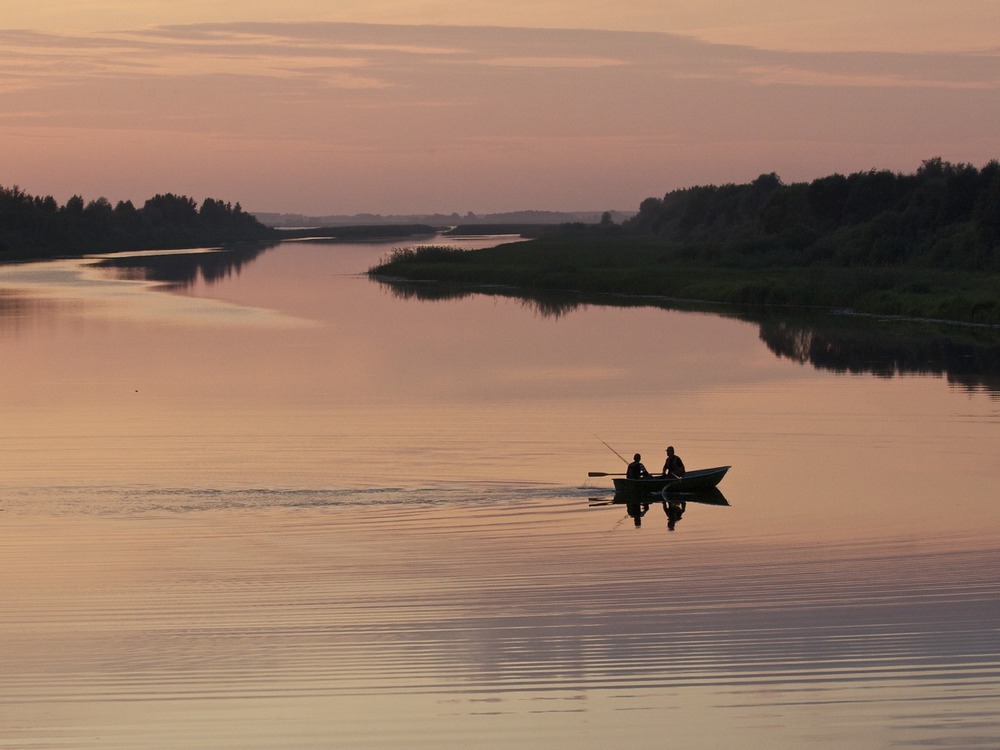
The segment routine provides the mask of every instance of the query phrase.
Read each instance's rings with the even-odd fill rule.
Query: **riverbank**
[[[473,251],[455,251],[435,246],[399,251],[367,271],[371,277],[470,285],[502,285],[534,292],[542,290],[663,297],[711,303],[762,306],[802,306],[849,310],[853,312],[1000,326],[1000,274],[906,266],[771,265],[749,258],[712,263],[706,260],[704,248],[693,248],[654,236],[608,233],[597,235],[555,235]]]

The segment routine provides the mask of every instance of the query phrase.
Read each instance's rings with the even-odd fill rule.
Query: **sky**
[[[312,214],[485,213],[514,210],[635,210],[643,199],[695,184],[744,182],[774,171],[787,183],[872,169],[912,172],[931,157],[980,166],[1000,156],[1000,2],[968,0],[945,7],[939,0],[704,0],[600,0],[286,0],[283,4],[258,0],[36,0],[5,9],[0,21],[0,183],[64,201],[72,195],[140,202],[164,192],[239,202],[246,210]]]

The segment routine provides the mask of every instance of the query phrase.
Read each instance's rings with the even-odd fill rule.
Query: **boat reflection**
[[[717,487],[695,492],[683,493],[655,493],[643,498],[637,498],[632,495],[617,493],[612,498],[590,498],[590,507],[607,506],[625,506],[628,517],[636,528],[640,528],[652,505],[660,505],[666,519],[667,530],[673,531],[686,512],[688,503],[729,507],[731,503]]]

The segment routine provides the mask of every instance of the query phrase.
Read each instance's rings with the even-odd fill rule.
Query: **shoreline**
[[[903,266],[739,266],[688,260],[683,246],[664,244],[649,236],[618,236],[600,237],[552,237],[505,244],[480,250],[464,251],[438,246],[425,246],[397,252],[387,260],[368,269],[368,277],[389,284],[437,283],[442,289],[450,285],[473,289],[505,288],[525,297],[542,294],[619,295],[633,300],[650,299],[695,304],[721,305],[754,310],[806,309],[909,320],[1000,328],[1000,274]]]
[[[369,273],[363,274],[374,281],[393,287],[424,285],[463,292],[490,294],[507,292],[506,296],[519,297],[528,301],[532,296],[549,295],[567,295],[580,297],[580,304],[604,304],[601,298],[618,299],[627,302],[639,302],[638,306],[666,307],[683,310],[696,307],[716,307],[735,313],[781,311],[810,313],[866,319],[896,321],[904,323],[957,326],[957,327],[1000,331],[1000,323],[971,322],[958,319],[932,318],[884,313],[859,311],[844,307],[777,303],[749,304],[651,294],[632,294],[625,292],[589,292],[568,288],[530,288],[507,284],[467,283],[429,279],[412,279],[405,277]],[[623,306],[609,302],[609,306]]]
[[[409,285],[425,285],[445,292],[457,290],[487,294],[498,293],[529,299],[533,297],[567,295],[579,297],[584,304],[603,304],[602,298],[616,298],[631,302],[645,302],[654,307],[674,306],[681,309],[691,306],[724,308],[735,313],[782,311],[815,313],[933,325],[945,325],[992,331],[1000,330],[1000,319],[983,321],[955,317],[935,316],[881,309],[866,309],[848,304],[811,304],[799,301],[750,301],[739,299],[726,299],[724,293],[717,296],[699,296],[594,288],[592,284],[572,284],[543,286],[506,280],[488,281],[481,278],[492,274],[508,277],[512,274],[524,277],[534,272],[545,271],[544,258],[537,268],[524,264],[514,264],[504,257],[501,263],[476,265],[472,270],[479,279],[467,281],[461,271],[473,264],[452,262],[459,255],[480,258],[495,254],[503,255],[507,249],[517,252],[541,243],[538,253],[545,253],[545,240],[534,239],[502,244],[478,250],[457,250],[447,247],[448,255],[442,260],[439,253],[430,261],[420,257],[425,250],[440,251],[440,246],[420,245],[410,251],[404,249],[405,259],[391,259],[362,272],[372,280],[396,288]],[[186,247],[101,251],[15,259],[0,258],[0,267],[92,258],[99,262],[103,259],[206,253],[240,252],[249,248],[261,248],[301,239],[289,237],[270,241],[247,240],[213,245],[198,244]],[[735,281],[744,285],[761,285],[760,280],[747,270],[723,266],[713,270],[735,277]],[[892,269],[863,267],[855,269],[829,269],[834,272],[841,270],[856,274],[893,271],[923,275],[931,269],[898,268]],[[805,276],[825,269],[815,267],[785,268],[768,269],[771,273]],[[699,273],[703,269],[674,263],[674,275],[681,276]],[[996,275],[983,274],[981,281],[1000,283]],[[974,274],[962,272],[966,280],[974,280]],[[959,297],[971,306],[976,300]],[[952,291],[951,287],[939,290],[940,295]],[[781,294],[782,290],[774,286],[773,294]],[[635,266],[629,269],[634,272],[644,270]],[[324,236],[323,241],[338,241]]]

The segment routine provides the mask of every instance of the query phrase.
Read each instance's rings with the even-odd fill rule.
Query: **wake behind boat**
[[[663,476],[654,476],[632,479],[618,476],[613,479],[615,489],[618,494],[634,496],[643,496],[653,493],[670,492],[697,492],[716,487],[731,467],[725,466],[690,471],[686,472],[683,477]]]

